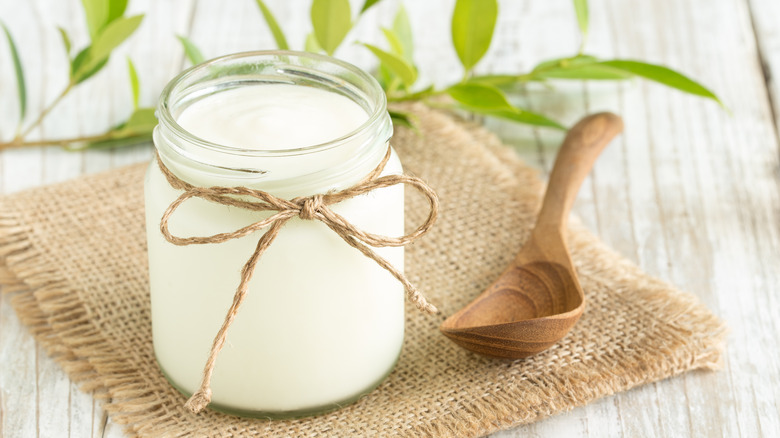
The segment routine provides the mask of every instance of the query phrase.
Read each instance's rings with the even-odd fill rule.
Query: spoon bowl
[[[585,308],[585,298],[570,257],[565,237],[568,215],[579,188],[603,148],[621,131],[623,126],[620,117],[610,113],[600,113],[585,117],[570,130],[560,149],[551,173],[549,185],[535,226],[529,238],[512,263],[488,288],[473,301],[444,321],[440,327],[442,333],[464,348],[486,356],[511,359],[524,358],[545,350],[563,338],[580,318]]]

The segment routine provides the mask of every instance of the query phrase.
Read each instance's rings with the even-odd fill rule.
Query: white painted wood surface
[[[494,435],[503,438],[526,436],[617,437],[780,437],[780,259],[780,176],[777,126],[780,90],[773,76],[780,75],[780,4],[775,0],[592,0],[589,52],[601,56],[639,59],[668,64],[704,82],[719,94],[733,115],[708,102],[643,81],[624,83],[557,83],[555,91],[532,87],[519,98],[537,110],[547,111],[569,124],[587,111],[612,110],[626,118],[626,133],[604,153],[581,192],[574,210],[602,239],[650,273],[695,293],[731,326],[723,371],[695,372],[609,397],[562,415]],[[98,133],[128,115],[131,101],[123,57],[129,53],[136,63],[142,83],[142,105],[152,105],[164,84],[186,65],[174,34],[189,35],[209,57],[244,50],[272,48],[272,40],[253,1],[131,0],[129,10],[148,14],[140,30],[115,56],[105,72],[76,89],[33,136],[57,137]],[[82,393],[31,339],[4,298],[0,298],[0,437],[122,437],[122,428],[111,422],[90,395]],[[36,114],[66,83],[66,67],[56,26],[66,27],[78,48],[86,44],[86,29],[79,1],[0,0],[0,18],[9,26],[19,45],[28,80],[30,114]],[[501,17],[492,47],[478,68],[479,72],[525,71],[540,60],[573,53],[579,42],[570,1],[501,0]],[[68,153],[52,148],[0,151],[0,193],[10,193],[148,159],[149,146],[106,152]],[[444,84],[461,76],[449,40],[449,16],[454,0],[405,1],[417,39],[416,59],[422,70],[422,80]],[[512,145],[531,164],[547,170],[562,135],[490,120],[485,123]],[[0,139],[12,136],[17,117],[14,80],[8,51],[3,40],[0,47]],[[300,48],[308,29],[308,0],[269,1],[294,47]],[[399,0],[386,0],[364,17],[350,38],[378,42],[377,23],[388,24]],[[366,68],[373,66],[367,53],[347,44],[336,54]]]

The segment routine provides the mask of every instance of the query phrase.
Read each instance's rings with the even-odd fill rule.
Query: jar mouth
[[[388,122],[386,95],[374,77],[354,65],[328,56],[307,52],[279,50],[241,52],[215,58],[187,69],[172,79],[164,89],[158,102],[157,115],[160,124],[177,137],[194,146],[220,153],[250,157],[275,157],[310,154],[333,148],[353,140],[374,126]],[[258,66],[271,67],[278,75],[273,77],[273,83],[296,83],[291,80],[283,81],[292,73],[303,79],[311,79],[316,76],[319,81],[313,81],[321,85],[325,82],[332,89],[340,88],[346,90],[344,94],[358,94],[348,92],[350,87],[360,91],[365,100],[368,117],[366,121],[351,131],[337,138],[321,143],[291,148],[252,149],[231,146],[210,141],[193,134],[181,126],[174,115],[172,109],[179,94],[187,95],[188,89],[212,69],[216,67],[232,65],[238,71],[237,67],[253,68]],[[323,64],[339,70],[339,75],[348,74],[360,82],[360,86],[356,85],[354,80],[348,80],[334,74],[325,76],[321,73]],[[253,74],[250,69],[250,74],[243,74],[246,80],[260,82],[272,82],[267,74]],[[305,63],[317,63],[317,68],[305,69]],[[225,77],[216,72],[214,79]],[[238,63],[246,60],[245,64]]]

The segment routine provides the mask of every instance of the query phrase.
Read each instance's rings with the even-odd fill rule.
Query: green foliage
[[[404,50],[401,42],[399,38],[393,30],[382,27],[381,30],[391,49],[391,53],[403,57]],[[405,56],[403,60],[406,60]]]
[[[139,27],[144,15],[137,15],[126,19],[123,15],[127,7],[127,0],[82,0],[86,19],[92,44],[80,50],[74,58],[70,59],[70,86],[80,84],[101,70],[108,62],[111,52],[128,38]],[[68,56],[71,51],[71,43],[66,31],[60,27],[60,31]]]
[[[94,40],[94,39],[106,23],[109,15],[109,4],[104,0],[82,0],[82,3],[89,32],[90,38]]]
[[[155,108],[139,108],[134,111],[128,119],[127,121],[119,125],[113,130],[115,135],[117,138],[134,136],[136,135],[150,133],[157,124],[157,120],[155,116]]]
[[[417,126],[417,119],[415,115],[411,113],[390,109],[389,108],[388,112],[394,125],[397,126],[403,126],[411,129],[419,133]]]
[[[403,5],[400,5],[392,24],[392,32],[400,43],[402,49],[400,53],[409,63],[413,63],[413,54],[414,50],[413,37],[411,26],[407,12]]]
[[[196,65],[201,63],[205,61],[205,58],[200,50],[191,40],[186,37],[181,35],[177,35],[177,37],[184,49],[185,55],[192,65]]]
[[[556,121],[551,119],[546,116],[520,108],[514,108],[514,110],[501,110],[487,111],[479,110],[475,111],[486,115],[512,121],[518,123],[561,130],[566,130],[567,128]]]
[[[131,88],[133,107],[134,110],[138,110],[140,90],[140,86],[136,69],[131,59],[128,56],[127,60],[128,66],[128,72]]]
[[[573,0],[573,3],[579,28],[581,33],[581,40],[580,53],[584,47],[585,43],[587,39],[589,23],[589,17],[588,0]]]
[[[84,66],[88,59],[90,46],[88,46],[80,51],[72,60],[70,73],[72,84],[76,85],[85,81],[101,70],[107,63],[109,59],[106,59],[96,65],[89,70],[87,70]]]
[[[78,68],[74,70],[74,77],[77,83],[83,80],[79,80],[82,74],[93,71],[98,65],[105,65],[112,51],[129,37],[138,27],[143,19],[143,15],[138,15],[128,18],[120,17],[109,23],[101,30],[93,40],[92,45],[87,49],[85,59],[82,64]]]
[[[504,93],[498,88],[494,86],[480,83],[462,83],[451,86],[446,90],[449,95],[458,102],[470,108],[475,108],[487,110],[512,110],[513,106],[509,102]]]
[[[5,23],[0,22],[8,42],[10,52],[13,64],[17,86],[17,92],[20,115],[20,119],[19,123],[21,124],[26,114],[27,98],[26,84],[23,69],[17,47],[12,37],[10,32]]]
[[[144,143],[151,141],[154,127],[157,125],[157,121],[154,108],[136,108],[126,121],[117,125],[99,138],[83,141],[78,140],[67,144],[66,149],[71,151],[91,149],[91,150],[110,149]]]
[[[127,6],[128,0],[82,0],[90,37],[94,41],[99,34],[111,23],[123,16]]]
[[[277,21],[272,13],[262,0],[255,0],[272,34],[277,45],[277,48],[283,50],[288,50],[289,48],[287,41],[283,32]]]
[[[411,86],[417,79],[417,72],[415,68],[407,62],[404,58],[399,55],[385,51],[375,46],[368,44],[362,44],[367,48],[380,60],[380,63],[393,73],[398,76],[407,87]]]
[[[627,60],[600,61],[601,65],[630,73],[691,94],[711,99],[723,105],[717,96],[711,91],[705,87],[680,73],[668,68],[664,66],[651,64],[639,61]]]
[[[467,73],[473,68],[486,53],[490,45],[498,14],[498,5],[496,0],[457,0],[453,14],[451,29],[453,45],[462,64]]]
[[[308,52],[319,53],[324,52],[313,32],[312,32],[307,35],[305,42],[305,46],[304,50]]]
[[[93,141],[76,141],[65,144],[65,149],[69,151],[96,150],[106,150],[143,144],[147,144],[152,141],[152,137],[151,132],[145,134],[116,138],[109,138]]]
[[[543,62],[536,66],[532,71],[529,79],[534,80],[559,79],[602,80],[619,80],[631,78],[633,74],[619,69],[601,64],[597,58],[587,55],[579,55],[572,57],[555,59]]]
[[[365,12],[370,8],[378,3],[381,0],[366,0],[363,5],[360,12],[361,14]]]
[[[70,58],[70,54],[71,52],[72,46],[69,35],[67,33],[65,29],[61,27],[58,27],[58,30],[61,36],[66,55],[66,57]]]
[[[459,107],[466,110],[494,117],[510,120],[515,122],[558,129],[566,129],[555,121],[544,116],[512,105],[504,93],[498,87],[486,83],[469,81],[452,86],[447,89],[447,93],[460,104]]]
[[[395,93],[401,85],[408,91],[417,80],[418,72],[413,60],[413,43],[411,29],[405,9],[401,5],[394,19],[392,28],[380,28],[390,48],[389,53],[370,44],[363,43],[379,60],[378,79],[388,93]]]
[[[11,49],[17,80],[21,116],[16,136],[8,143],[1,143],[1,147],[20,146],[28,144],[50,144],[67,145],[80,139],[25,142],[24,137],[38,126],[58,103],[77,85],[85,81],[101,70],[108,62],[112,51],[129,38],[140,25],[144,15],[128,17],[123,16],[127,7],[127,0],[82,0],[91,43],[78,51],[72,58],[71,53],[73,49],[71,40],[66,30],[62,28],[58,28],[68,62],[69,81],[57,97],[42,110],[35,120],[21,130],[21,126],[24,119],[27,104],[25,82],[16,47],[7,28],[3,25]],[[143,110],[138,108],[139,84],[137,73],[131,61],[128,58],[128,69],[132,94],[132,98],[135,114]],[[120,133],[111,130],[107,133],[96,137],[103,139],[128,136],[128,132]],[[139,116],[127,120],[132,125],[137,125]],[[144,135],[148,135],[150,131],[144,126],[147,131]]]
[[[572,0],[582,40],[576,55],[543,61],[527,73],[512,72],[473,76],[472,70],[486,54],[490,46],[498,16],[498,0],[456,0],[451,23],[452,43],[464,71],[463,79],[440,89],[433,86],[421,87],[417,85],[418,69],[414,62],[414,42],[409,16],[401,4],[390,26],[381,28],[388,49],[366,42],[358,43],[373,54],[379,62],[376,74],[390,101],[420,100],[438,107],[456,108],[529,125],[554,129],[566,129],[561,124],[544,115],[512,105],[505,91],[530,82],[546,82],[554,80],[622,80],[639,77],[688,93],[721,102],[712,91],[686,76],[667,67],[634,60],[604,60],[582,53],[589,29],[589,13],[587,0]],[[69,34],[63,29],[59,31],[70,66],[70,82],[64,91],[22,132],[8,145],[23,145],[23,137],[33,129],[72,87],[85,81],[101,70],[108,62],[112,51],[129,38],[141,24],[143,16],[124,17],[128,0],[82,0],[91,43],[77,51],[71,59],[73,49]],[[135,66],[128,57],[128,72],[134,110],[126,121],[113,127],[103,134],[84,138],[51,141],[72,150],[113,148],[148,142],[157,123],[153,108],[139,108],[140,84]],[[312,0],[310,14],[313,31],[306,36],[305,49],[312,52],[334,54],[354,25],[349,0]],[[23,71],[16,46],[6,26],[2,26],[10,48],[16,74],[20,111],[25,116],[27,100]],[[287,40],[278,22],[263,0],[255,1],[279,49],[288,49]],[[229,74],[261,74],[268,66],[253,64],[240,64],[212,70],[209,75],[214,78]],[[195,65],[204,61],[202,53],[187,37],[178,36],[187,57]],[[412,114],[390,109],[389,114],[396,125],[415,128],[416,120]],[[359,20],[367,10],[376,5],[381,0],[365,0],[355,20]]]
[[[327,54],[332,55],[341,43],[349,31],[352,27],[350,5],[349,0],[313,0],[311,8],[311,19],[316,39],[319,45]]]

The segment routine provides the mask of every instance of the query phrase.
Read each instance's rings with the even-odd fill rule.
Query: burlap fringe
[[[68,289],[67,283],[29,240],[30,232],[16,215],[0,212],[0,282],[2,292],[10,296],[10,302],[21,321],[52,358],[59,364],[73,382],[80,384],[81,389],[104,401],[104,409],[111,414],[112,421],[127,426],[128,432],[141,433],[152,428],[163,436],[179,436],[174,420],[162,425],[160,419],[167,416],[160,404],[160,398],[144,384],[138,382],[139,373],[129,360],[120,358],[117,349],[104,337],[79,300],[76,292]],[[0,211],[7,210],[0,203]]]

